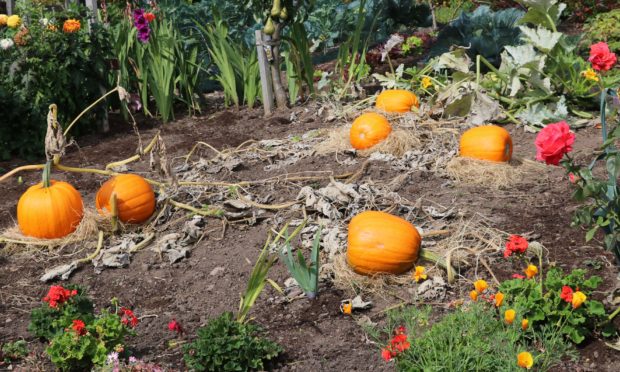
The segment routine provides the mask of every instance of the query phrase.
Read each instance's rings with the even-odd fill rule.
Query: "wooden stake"
[[[267,56],[265,52],[264,37],[262,30],[255,30],[255,38],[256,42],[260,76],[261,80],[262,98],[264,108],[265,116],[268,116],[272,114],[274,109],[274,98],[272,81],[269,63]]]
[[[15,10],[15,0],[8,0],[4,3],[6,3],[6,10],[8,15],[13,15],[13,14]]]

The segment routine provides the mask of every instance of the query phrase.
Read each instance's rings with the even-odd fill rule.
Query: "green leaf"
[[[590,301],[586,301],[586,306],[590,314],[602,317],[606,315],[606,312],[604,307],[602,303],[598,301],[592,300],[588,300]]]
[[[558,32],[553,32],[545,28],[539,26],[535,29],[525,26],[519,26],[525,38],[531,42],[537,48],[542,51],[546,53],[550,52],[557,44],[563,35],[562,33]]]
[[[586,242],[588,242],[593,239],[594,236],[599,227],[600,226],[596,225],[594,227],[589,230],[586,234],[585,238]]]

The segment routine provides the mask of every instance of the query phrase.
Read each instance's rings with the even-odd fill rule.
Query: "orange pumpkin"
[[[397,90],[386,90],[380,93],[376,101],[376,107],[379,109],[389,113],[403,113],[411,111],[412,107],[419,107],[419,102],[417,96],[413,93],[409,91],[395,89]]]
[[[141,223],[146,221],[153,214],[156,204],[155,195],[149,183],[143,177],[133,174],[124,174],[112,178],[104,183],[101,187],[96,196],[96,206],[100,214],[104,215],[110,213],[112,209],[110,202],[112,194],[116,194],[118,217],[122,222],[129,223]]]
[[[418,257],[421,241],[420,235],[415,227],[407,221],[399,217],[384,212],[374,211],[365,211],[354,217],[349,223],[347,257],[347,261],[354,271],[361,274],[370,275],[381,273],[401,274],[411,269]]]
[[[511,160],[513,148],[512,140],[508,131],[501,127],[493,125],[487,125],[469,129],[461,136],[460,143],[460,156],[470,158],[495,162],[507,162]]]
[[[63,182],[50,180],[50,164],[47,164],[43,174],[43,182],[30,187],[19,199],[17,209],[17,217],[19,228],[24,235],[42,239],[52,239],[65,237],[75,231],[83,217],[83,203],[79,192],[67,182]]]
[[[360,150],[371,148],[387,138],[391,132],[392,128],[387,119],[383,116],[379,114],[370,112],[362,114],[354,121],[350,130],[350,141],[353,148]]]

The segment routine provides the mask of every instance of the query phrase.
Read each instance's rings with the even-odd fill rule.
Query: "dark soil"
[[[135,253],[129,267],[95,273],[89,265],[77,271],[68,282],[85,286],[99,309],[107,306],[111,297],[117,297],[122,304],[135,310],[142,319],[136,330],[138,335],[127,343],[138,356],[173,369],[183,370],[181,349],[167,346],[176,337],[166,326],[173,317],[181,323],[189,340],[198,327],[225,311],[236,311],[252,267],[265,241],[270,225],[266,223],[229,227],[221,240],[221,222],[212,218],[204,229],[209,232],[193,249],[190,257],[172,265],[148,249]],[[586,259],[600,262],[600,269],[588,269],[604,279],[600,297],[616,284],[617,271],[612,256],[603,250],[600,242],[584,243],[584,231],[570,226],[571,216],[577,205],[571,198],[570,184],[561,168],[555,168],[546,184],[533,179],[511,190],[493,191],[480,187],[454,186],[430,172],[418,172],[397,192],[411,200],[422,199],[446,205],[455,205],[468,214],[478,213],[487,217],[495,227],[513,234],[534,234],[549,250],[551,264],[567,269],[583,267]],[[267,286],[250,315],[266,332],[267,336],[279,342],[287,350],[277,363],[277,370],[330,371],[341,370],[374,371],[393,370],[393,365],[383,362],[377,345],[370,344],[355,318],[342,315],[339,310],[340,301],[350,295],[328,286],[322,288],[316,301],[300,300],[282,304],[276,291]],[[268,119],[263,119],[261,110],[227,110],[196,117],[186,117],[167,125],[140,124],[143,141],[147,142],[161,129],[170,157],[186,155],[197,141],[204,141],[220,149],[237,146],[248,140],[277,138],[331,125],[316,114],[316,107],[300,107],[293,110],[300,119],[293,125],[289,119],[292,112],[284,112]],[[67,250],[54,255],[0,255],[0,343],[25,337],[32,350],[42,354],[44,346],[27,332],[30,309],[39,306],[50,285],[37,281],[45,269],[69,261]],[[81,149],[72,151],[63,158],[63,164],[101,168],[107,163],[132,156],[136,149],[136,138],[131,128],[115,128],[114,134],[80,139]],[[337,174],[358,169],[340,165],[333,156],[306,158],[292,166],[273,172],[266,172],[261,164],[243,167],[239,171],[214,175],[215,180],[246,180],[305,170],[332,170]],[[620,371],[620,355],[597,338],[593,338],[579,350],[580,360],[568,363],[557,370],[576,371]],[[17,200],[27,187],[38,181],[39,174],[22,173],[23,183],[19,185],[15,177],[0,186],[0,227],[14,225]],[[55,173],[54,178],[68,180],[81,192],[86,205],[92,207],[94,195],[104,178],[96,175]],[[533,135],[513,126],[508,126],[515,144],[515,156],[533,159],[535,152]],[[593,128],[577,132],[576,157],[585,156],[599,144],[600,131]],[[377,182],[387,182],[399,174],[371,161],[365,175]],[[364,313],[374,321],[381,321],[384,315],[382,310],[394,304],[377,295],[374,308]],[[291,200],[297,191],[265,190],[264,194],[273,193],[275,202]],[[289,276],[284,265],[277,264],[269,276],[280,284]],[[131,165],[131,172],[147,172],[148,163],[147,159]],[[501,280],[510,277],[513,267],[503,266],[497,270]],[[16,161],[0,164],[3,169],[10,169],[22,163]],[[40,368],[51,369],[44,356],[39,356]],[[27,364],[25,370],[35,370],[34,364]]]

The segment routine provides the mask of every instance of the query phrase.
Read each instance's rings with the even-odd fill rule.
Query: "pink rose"
[[[611,52],[607,43],[603,42],[599,42],[599,43],[592,45],[590,49],[590,56],[588,60],[592,63],[593,70],[601,71],[607,71],[611,69],[617,62],[617,58],[615,54]]]
[[[537,149],[536,160],[545,161],[545,164],[558,165],[564,155],[572,150],[572,145],[575,140],[575,135],[570,130],[569,125],[564,121],[548,125],[540,131],[536,138],[535,143]]]

